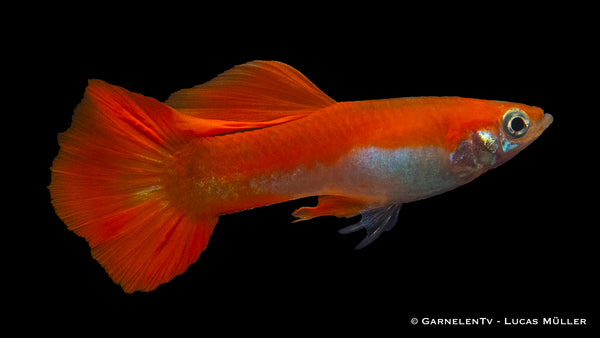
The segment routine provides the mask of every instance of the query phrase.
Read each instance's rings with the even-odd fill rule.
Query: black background
[[[591,308],[597,301],[593,271],[597,268],[595,227],[597,146],[591,142],[598,109],[592,103],[597,92],[592,59],[591,24],[583,18],[564,20],[580,13],[580,9],[525,13],[520,9],[471,11],[467,8],[410,9],[378,8],[364,11],[321,13],[313,8],[279,10],[265,17],[242,14],[255,8],[207,9],[185,14],[184,10],[163,11],[160,7],[151,12],[86,9],[65,20],[51,20],[22,42],[27,45],[26,66],[15,66],[25,81],[17,88],[27,96],[20,114],[33,126],[28,137],[36,144],[25,152],[35,175],[26,180],[28,214],[16,223],[26,234],[19,236],[19,271],[12,279],[23,297],[14,313],[26,318],[50,318],[51,327],[64,328],[75,319],[87,321],[89,329],[101,330],[122,322],[135,327],[194,325],[200,332],[214,326],[226,332],[348,332],[381,330],[393,335],[431,328],[410,325],[411,317],[440,317],[537,318],[551,316],[587,318],[590,328],[595,325]],[[298,69],[333,99],[343,101],[412,96],[450,95],[511,101],[538,106],[554,116],[554,123],[540,138],[510,162],[455,190],[426,200],[407,204],[402,208],[397,226],[363,250],[353,250],[365,234],[339,235],[337,230],[356,221],[328,217],[292,224],[292,211],[301,206],[316,204],[315,197],[221,217],[206,251],[183,275],[149,293],[124,294],[91,257],[85,240],[69,232],[54,212],[49,201],[50,166],[58,151],[56,134],[69,128],[73,109],[81,99],[89,78],[96,78],[163,101],[175,90],[200,84],[235,65],[257,59],[282,61]]]

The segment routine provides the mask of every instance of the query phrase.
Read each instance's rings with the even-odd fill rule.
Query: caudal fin
[[[189,265],[195,261],[206,247],[217,220],[217,215],[209,216],[191,212],[169,194],[165,178],[169,170],[168,163],[179,147],[189,141],[189,136],[174,127],[173,117],[177,112],[166,105],[155,100],[97,80],[91,80],[81,103],[77,106],[70,129],[59,135],[60,151],[52,166],[52,179],[49,188],[56,213],[72,231],[86,239],[89,243],[93,257],[103,266],[111,278],[127,292],[152,290],[186,270]]]
[[[219,215],[212,213],[194,190],[193,178],[185,164],[181,164],[180,150],[195,139],[274,126],[299,120],[323,107],[336,103],[296,70],[282,63],[266,61],[255,61],[235,67],[203,85],[178,91],[165,104],[158,101],[97,80],[90,81],[83,100],[76,108],[71,127],[59,137],[60,151],[52,166],[52,180],[49,187],[54,208],[67,227],[88,241],[94,258],[103,266],[112,279],[127,292],[152,290],[186,270],[206,247]],[[210,193],[204,193],[204,198],[211,199]],[[226,203],[219,197],[219,203]]]

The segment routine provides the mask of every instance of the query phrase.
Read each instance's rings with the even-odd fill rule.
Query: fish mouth
[[[553,116],[547,113],[545,113],[542,120],[542,130],[545,130],[553,121]]]

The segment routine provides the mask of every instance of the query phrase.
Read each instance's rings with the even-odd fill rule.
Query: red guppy
[[[317,207],[304,207],[293,212],[299,221],[326,215],[349,217],[362,214],[360,222],[339,231],[343,233],[366,229],[367,236],[357,247],[363,247],[394,226],[402,204],[440,194],[469,182],[483,173],[504,163],[530,144],[552,123],[552,116],[535,107],[515,103],[454,97],[416,97],[336,103],[297,70],[281,62],[254,61],[233,68],[204,84],[176,92],[164,103],[98,80],[90,80],[82,102],[76,107],[71,127],[59,136],[60,150],[52,165],[50,190],[53,207],[69,229],[88,241],[93,256],[126,292],[148,291],[184,272],[206,247],[220,215],[310,196],[320,196]]]

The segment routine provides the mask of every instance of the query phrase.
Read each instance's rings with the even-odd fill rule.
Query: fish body
[[[463,139],[468,139],[467,145],[478,145],[468,137],[478,137],[479,128],[460,135],[464,127],[459,123],[478,123],[457,120],[458,107],[464,110],[470,104],[478,109],[507,110],[516,104],[452,97],[420,97],[410,98],[340,103],[320,110],[301,120],[260,130],[205,139],[198,143],[192,143],[182,152],[180,165],[198,171],[193,175],[200,181],[188,183],[189,186],[212,186],[208,191],[219,190],[217,196],[224,199],[214,206],[215,210],[221,207],[220,214],[244,210],[265,205],[260,196],[271,196],[279,202],[310,196],[342,196],[369,201],[371,205],[383,205],[387,203],[406,203],[439,194],[466,183],[508,159],[504,151],[492,153],[488,148],[476,149],[470,146],[455,150]],[[490,155],[484,162],[472,154],[474,150]],[[491,129],[486,135],[491,137],[494,127],[481,124],[480,130]],[[219,162],[211,161],[213,153],[219,153]],[[496,135],[492,141],[495,145],[501,142]],[[241,205],[236,208],[233,196]],[[198,189],[203,195],[207,189]],[[194,200],[206,201],[206,197]],[[527,107],[529,111],[537,108]],[[519,149],[510,149],[516,153]]]
[[[83,101],[76,110],[71,129],[60,136],[61,150],[52,167],[51,195],[56,211],[69,228],[88,240],[94,256],[125,291],[151,290],[185,270],[205,248],[220,215],[310,196],[319,196],[318,206],[300,208],[293,213],[300,221],[326,215],[349,217],[362,214],[361,222],[339,231],[345,233],[365,228],[368,236],[357,247],[364,247],[395,225],[401,205],[449,191],[504,163],[536,139],[552,123],[552,117],[536,107],[514,103],[454,97],[421,97],[336,103],[295,69],[278,62],[255,61],[235,67],[205,84],[177,92],[163,103],[96,80],[91,81]]]

